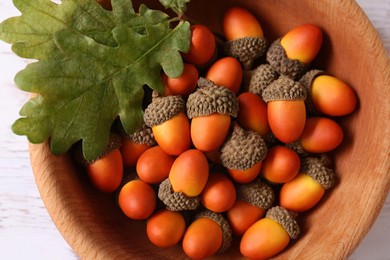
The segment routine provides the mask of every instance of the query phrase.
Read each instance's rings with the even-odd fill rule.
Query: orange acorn
[[[243,92],[237,97],[239,106],[239,112],[237,118],[238,123],[245,129],[254,131],[263,136],[268,133],[270,129],[269,126],[267,112],[267,105],[261,97],[257,95],[250,92]]]
[[[178,192],[182,192],[186,195],[190,197],[195,197],[200,195],[206,185],[209,175],[209,167],[207,159],[205,155],[200,151],[196,149],[189,149],[178,156],[173,163],[169,173],[169,179],[171,183],[173,191]]]
[[[144,123],[143,126],[134,133],[130,135],[125,134],[122,139],[122,144],[120,148],[123,160],[124,167],[134,167],[136,164],[138,159],[141,155],[143,153],[151,147],[155,145],[156,143],[153,136],[152,129],[147,126]]]
[[[303,131],[299,139],[301,145],[304,150],[310,153],[324,153],[329,152],[333,150],[339,146],[343,140],[344,136],[343,130],[341,126],[335,121],[329,118],[317,116],[318,117],[311,117],[307,118]]]
[[[265,52],[267,43],[263,33],[262,27],[256,17],[247,9],[240,7],[232,7],[226,11],[223,18],[223,31],[227,41],[224,46],[224,50],[227,55],[235,57],[242,63],[244,68],[249,69],[251,68],[254,60],[262,56]]]
[[[186,255],[193,259],[203,259],[211,256],[217,253],[223,252],[230,248],[232,241],[232,232],[228,223],[220,213],[216,213],[211,211],[206,210],[197,214],[194,221],[189,225],[184,235],[182,242],[182,248]]]
[[[296,212],[301,212],[306,211],[314,207],[322,198],[326,190],[330,189],[335,184],[335,175],[332,169],[328,168],[324,162],[320,159],[312,157],[308,157],[302,160],[302,165],[299,174],[292,180],[283,184],[279,195],[280,199],[279,204],[288,210]]]
[[[209,152],[217,150],[221,146],[229,132],[231,121],[231,116],[236,117],[238,112],[238,104],[237,99],[234,93],[225,87],[215,85],[212,81],[201,77],[198,81],[198,89],[188,97],[187,104],[187,114],[191,121],[191,138],[192,142],[197,149],[205,152]]]
[[[164,73],[162,74],[162,78],[165,89],[165,95],[180,95],[186,97],[195,90],[196,86],[197,86],[197,82],[199,75],[197,68],[193,65],[188,63],[184,63],[184,68],[182,73],[179,77],[175,78],[170,78]]]
[[[147,126],[151,127],[155,140],[165,152],[171,155],[179,155],[190,148],[191,143],[190,132],[190,123],[188,118],[185,113],[185,100],[180,96],[172,96],[160,97],[155,94],[153,100],[144,111],[144,121]]]
[[[224,57],[219,59],[212,64],[209,68],[206,74],[206,78],[210,80],[216,84],[216,85],[225,87],[229,89],[236,94],[237,94],[240,88],[242,82],[243,72],[240,62],[236,58],[230,57]]]
[[[276,255],[285,249],[290,242],[291,239],[297,239],[300,233],[300,229],[292,214],[282,207],[276,206],[267,211],[266,217],[259,220],[247,229],[242,238],[240,244],[240,252],[246,257],[253,259],[269,259]]]
[[[203,25],[199,24],[191,25],[191,40],[190,47],[188,52],[182,54],[184,61],[185,61],[199,67],[203,67],[208,63],[212,61],[216,53],[216,43],[214,35],[211,30],[207,27]]]
[[[110,141],[107,148],[107,151],[98,158],[93,161],[88,162],[84,162],[86,166],[87,173],[93,185],[99,190],[106,193],[110,193],[116,191],[119,187],[122,181],[123,177],[123,163],[122,156],[119,149],[121,144],[121,139],[118,135],[112,134]]]
[[[267,110],[269,126],[276,138],[285,143],[290,143],[298,139],[302,133],[305,126],[306,118],[306,111],[305,104],[306,92],[303,86],[299,83],[287,77],[281,76],[280,78],[269,85],[263,92],[262,96],[264,101],[267,102]]]
[[[322,31],[318,26],[311,24],[304,24],[293,29],[286,33],[283,37],[276,40],[270,47],[267,52],[267,60],[275,69],[278,73],[295,79],[301,76],[303,72],[307,69],[309,64],[311,63],[318,53],[321,47],[323,38]]]
[[[346,83],[336,77],[332,76],[321,70],[310,70],[299,81],[306,89],[308,95],[306,102],[308,109],[308,113],[313,114],[323,114],[329,116],[344,116],[349,114],[354,111],[357,101],[356,95],[353,89]]]

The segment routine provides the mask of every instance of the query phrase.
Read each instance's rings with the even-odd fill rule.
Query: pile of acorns
[[[103,192],[118,192],[118,206],[131,219],[147,219],[147,236],[153,244],[159,247],[173,246],[181,242],[186,255],[195,259],[205,258],[228,249],[234,237],[240,238],[240,252],[247,257],[257,259],[269,258],[281,252],[300,232],[296,219],[297,215],[312,208],[321,200],[325,191],[334,185],[335,177],[327,153],[338,147],[343,139],[343,130],[333,118],[347,115],[355,110],[356,98],[354,91],[347,84],[323,71],[310,69],[310,64],[320,50],[323,36],[320,28],[311,24],[297,26],[269,46],[257,19],[245,8],[233,7],[225,13],[223,24],[225,41],[219,44],[210,29],[202,25],[192,25],[191,47],[188,53],[183,53],[184,71],[180,78],[169,78],[163,74],[165,93],[153,93],[153,98],[144,111],[144,126],[134,134],[114,138],[106,154],[95,161],[87,164],[87,171],[93,184]],[[136,174],[126,174],[135,170]]]

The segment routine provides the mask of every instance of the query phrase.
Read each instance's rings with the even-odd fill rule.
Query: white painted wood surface
[[[30,166],[26,137],[15,136],[11,130],[11,125],[18,117],[19,110],[28,98],[28,94],[22,92],[14,86],[13,79],[15,74],[26,66],[27,61],[17,57],[12,53],[8,44],[0,41],[0,259],[8,260],[19,259],[44,259],[69,260],[78,258],[63,238],[51,220],[38,193]],[[390,260],[390,197],[389,195],[377,220],[368,234],[350,258],[352,260]],[[390,0],[357,0],[379,32],[387,49],[390,53]],[[13,7],[11,0],[1,0],[0,5],[0,22],[11,16],[18,15],[18,11]]]

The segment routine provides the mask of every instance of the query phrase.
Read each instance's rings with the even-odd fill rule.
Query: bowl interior
[[[209,1],[197,0],[191,2],[188,7],[188,16],[200,23],[206,24],[220,32],[223,12],[232,5],[245,6],[257,16],[263,28],[266,37],[271,42],[295,26],[305,23],[312,23],[322,27],[324,34],[324,44],[317,59],[313,62],[312,67],[322,69],[350,84],[356,91],[359,101],[357,110],[352,114],[339,120],[345,132],[345,138],[342,145],[332,156],[335,162],[334,169],[337,175],[337,185],[327,192],[322,201],[312,210],[299,217],[302,233],[299,239],[291,243],[288,247],[278,258],[305,259],[315,259],[319,257],[325,259],[340,259],[350,255],[368,231],[378,214],[389,191],[390,179],[388,156],[389,152],[389,131],[390,127],[388,118],[390,110],[388,101],[390,85],[389,60],[377,33],[361,10],[354,1],[316,1],[306,0],[296,1],[266,0],[258,1],[244,0],[240,1],[226,0]],[[168,249],[160,249],[153,246],[145,236],[145,221],[134,221],[125,217],[114,203],[114,195],[104,195],[92,188],[82,169],[75,165],[68,156],[52,156],[47,144],[34,145],[30,144],[31,159],[35,177],[43,200],[54,222],[70,245],[81,258],[93,259],[128,258],[176,259],[185,257],[179,245]],[[234,244],[231,250],[215,257],[222,259],[240,257],[238,246]],[[158,1],[142,1],[150,7],[160,7]]]

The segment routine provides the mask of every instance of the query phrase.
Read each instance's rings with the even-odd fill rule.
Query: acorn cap
[[[243,88],[247,90],[247,91],[255,94],[261,96],[264,89],[266,88],[274,81],[279,77],[279,75],[270,64],[262,64],[260,65],[254,69],[249,71],[244,71],[243,76]]]
[[[237,185],[237,198],[244,201],[249,203],[259,208],[266,209],[271,208],[275,200],[275,194],[273,189],[267,184],[259,179],[257,179],[247,184],[243,184]]]
[[[267,40],[263,37],[245,37],[239,38],[234,40],[228,41],[224,44],[224,52],[226,55],[234,57],[238,59],[245,69],[250,69],[254,61],[255,60],[260,57],[264,54],[267,48]]]
[[[158,193],[158,198],[165,204],[167,209],[172,211],[193,210],[197,209],[200,205],[200,201],[199,197],[189,197],[183,193],[181,192],[174,192],[172,188],[171,184],[168,178],[166,179],[160,183]]]
[[[195,216],[195,219],[198,219],[204,217],[208,218],[214,221],[219,224],[222,230],[223,235],[222,244],[218,252],[219,253],[221,253],[229,249],[232,243],[232,239],[233,239],[232,235],[232,231],[228,222],[222,215],[223,214],[217,213],[209,210],[205,210],[200,212]]]
[[[289,235],[291,239],[297,239],[300,233],[300,229],[295,219],[290,213],[288,210],[279,206],[275,206],[267,211],[266,216],[266,217],[275,221],[281,225],[282,225]]]
[[[280,143],[280,142],[276,137],[272,131],[268,131],[265,135],[262,136],[266,144],[267,148],[271,148],[271,147],[276,145]]]
[[[301,172],[313,178],[313,180],[320,184],[320,185],[326,190],[334,186],[335,180],[335,176],[334,171],[330,168],[326,167],[327,163],[328,162],[320,158],[311,157],[307,157],[302,160],[301,165]]]
[[[210,80],[201,77],[198,81],[198,86],[197,90],[193,93],[189,95],[187,102],[187,114],[189,119],[194,117],[205,116],[215,113],[230,115],[234,117],[238,116],[238,101],[236,95],[232,91],[225,87],[216,85]]]
[[[276,80],[271,83],[262,93],[263,100],[266,102],[282,100],[306,100],[306,92],[304,88],[300,83],[289,78],[284,76],[281,76]]]
[[[285,144],[285,146],[293,150],[298,154],[301,159],[306,157],[311,156],[311,154],[304,150],[301,144],[300,140],[298,140],[293,142]]]
[[[151,127],[162,124],[177,115],[181,112],[185,112],[185,102],[183,98],[178,95],[173,96],[159,97],[152,98],[154,99],[148,106],[145,110],[144,115],[144,121],[147,126]]]
[[[288,58],[286,53],[284,49],[280,43],[281,37],[272,43],[268,50],[266,54],[266,59],[271,66],[280,74],[294,79],[300,78],[303,73],[308,69],[308,65],[303,63],[298,60],[294,59],[294,60]]]
[[[156,145],[156,142],[153,134],[152,129],[145,124],[143,124],[139,129],[132,134],[128,135],[126,135],[127,138],[135,143],[142,144],[146,144],[150,146],[152,146]]]
[[[310,70],[303,75],[299,81],[300,84],[305,88],[307,95],[305,102],[307,110],[307,114],[312,115],[318,114],[317,113],[317,111],[316,111],[312,102],[311,93],[311,86],[314,79],[318,76],[322,75],[326,75],[326,73],[322,70],[312,69],[314,70]]]
[[[245,170],[248,169],[265,158],[267,151],[267,147],[262,137],[257,133],[253,131],[243,129],[237,124],[235,124],[233,130],[233,131],[222,146],[221,151],[220,159],[223,166],[229,169]]]

